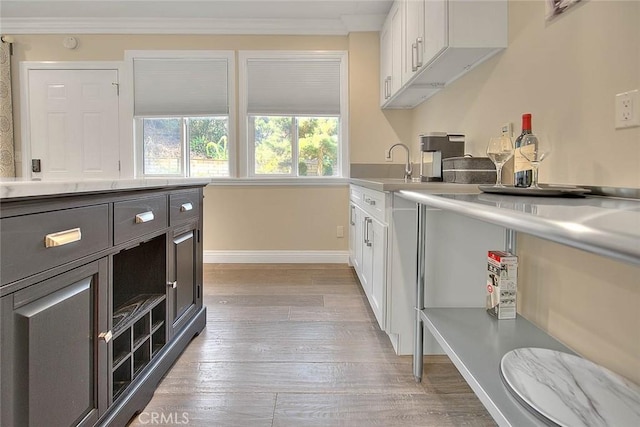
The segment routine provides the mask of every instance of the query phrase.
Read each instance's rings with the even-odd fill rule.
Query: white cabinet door
[[[446,48],[448,43],[448,25],[447,0],[426,0],[424,3],[424,14],[422,15],[424,23],[424,40],[420,54],[421,58],[421,65],[426,66]]]
[[[361,281],[361,285],[371,304],[372,285],[373,279],[372,275],[373,273],[373,257],[372,236],[373,232],[371,224],[372,224],[373,220],[370,216],[363,215],[361,225],[363,232],[362,250]]]
[[[380,33],[380,105],[384,104],[391,94],[391,90],[390,83],[392,71],[392,45],[391,22],[390,16],[386,21]]]
[[[386,226],[374,219],[369,226],[370,240],[372,252],[372,262],[371,285],[370,284],[371,293],[369,299],[370,303],[381,329],[385,330],[386,318],[386,303],[387,283],[386,278],[387,244],[387,226]]]
[[[424,42],[424,20],[425,16],[424,12],[425,4],[425,0],[403,0],[405,4],[404,10],[405,14],[405,40],[403,48],[404,57],[402,71],[402,84],[407,83],[422,65],[421,61]]]
[[[358,241],[357,237],[356,206],[354,202],[350,202],[349,209],[349,254],[351,265],[358,269],[359,265],[359,262],[356,256],[356,248]]]
[[[402,87],[402,72],[404,29],[404,3],[400,1],[396,1],[392,6],[382,30],[380,40],[380,59],[381,63],[380,72],[380,98],[381,106],[388,102]]]
[[[392,55],[392,63],[391,65],[392,71],[390,83],[390,95],[393,96],[399,91],[402,86],[402,57],[403,35],[403,9],[401,3],[396,2],[392,8],[391,13],[391,33]]]
[[[360,208],[358,206],[354,206],[353,214],[354,222],[353,228],[355,237],[354,242],[354,255],[352,260],[355,270],[360,273],[362,269],[363,256],[364,236],[364,211]]]
[[[39,159],[41,172],[32,173],[32,177],[45,179],[108,178],[119,178],[119,144],[117,70],[59,70],[31,69],[28,74],[29,126],[29,135],[31,159]]]

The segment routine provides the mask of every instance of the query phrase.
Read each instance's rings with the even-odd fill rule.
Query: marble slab
[[[507,352],[502,358],[500,367],[503,380],[512,393],[529,409],[540,415],[552,425],[571,427],[586,426],[611,427],[640,426],[640,387],[607,369],[583,358],[554,350],[538,348],[520,348]]]
[[[143,179],[84,180],[68,181],[41,181],[17,179],[4,179],[0,181],[0,199],[11,199],[72,194],[104,192],[137,189],[144,189],[200,185],[204,186],[210,183],[211,179],[197,178],[147,178]]]

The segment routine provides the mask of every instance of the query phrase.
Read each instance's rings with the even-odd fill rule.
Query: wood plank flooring
[[[493,420],[446,356],[425,357],[425,377],[421,384],[413,380],[411,356],[396,356],[387,336],[379,329],[353,270],[345,265],[311,265],[297,264],[275,265],[204,264],[204,302],[207,307],[207,327],[191,343],[162,381],[144,412],[130,422],[130,426],[150,425],[155,416],[156,425],[267,427],[282,426],[386,426],[495,426]]]

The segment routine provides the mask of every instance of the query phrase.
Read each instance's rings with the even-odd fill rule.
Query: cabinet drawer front
[[[169,199],[170,200],[169,215],[170,225],[173,226],[181,222],[195,219],[199,217],[201,198],[199,190],[189,190],[191,191],[179,192],[170,194]]]
[[[114,203],[114,244],[119,244],[135,238],[167,227],[167,199],[166,195],[158,196]]]
[[[350,187],[350,199],[358,204],[362,201],[363,189],[364,188],[352,185]]]
[[[364,188],[362,196],[362,201],[361,205],[366,212],[373,217],[386,224],[385,213],[386,203],[385,197],[385,193],[373,190],[365,189]]]
[[[2,254],[1,261],[2,273],[1,281],[3,285],[104,249],[110,247],[109,232],[109,209],[107,204],[62,210],[1,219],[2,232],[1,247]]]

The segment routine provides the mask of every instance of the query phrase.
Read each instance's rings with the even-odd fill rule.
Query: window
[[[232,172],[232,156],[234,152],[232,144],[233,125],[231,117],[234,81],[234,52],[184,51],[174,52],[142,51],[126,53],[131,59],[134,81],[134,120],[138,158],[137,167],[141,175],[154,176],[229,177]]]
[[[182,117],[160,118],[140,118],[142,131],[143,159],[143,175],[170,175],[200,177],[223,177],[229,175],[228,117]]]
[[[342,52],[240,52],[240,98],[246,157],[247,175],[254,177],[340,177],[348,171],[347,120],[346,53]]]
[[[254,143],[254,170],[256,175],[292,175],[295,169],[293,165],[297,164],[297,176],[337,176],[339,171],[338,163],[339,117],[308,117],[264,116],[251,115],[248,120]]]

